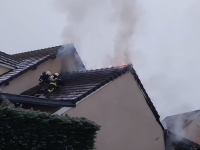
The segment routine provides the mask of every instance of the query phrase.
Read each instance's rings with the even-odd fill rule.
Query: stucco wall
[[[198,117],[191,123],[186,127],[184,129],[184,137],[198,144],[200,144],[200,116]]]
[[[9,71],[11,69],[1,66],[0,67],[0,75],[1,75]]]
[[[9,82],[9,85],[5,86],[2,88],[2,92],[15,94],[19,94],[24,91],[29,89],[37,85],[38,83],[38,79],[40,75],[43,71],[47,71],[48,70],[52,72],[53,73],[58,72],[58,74],[61,70],[61,62],[59,58],[58,57],[54,59],[51,59],[43,63],[36,67],[38,68],[34,70],[31,70],[23,74]]]
[[[152,112],[148,106],[138,86],[131,73],[127,73],[120,77],[93,94],[78,104],[76,108],[69,109],[66,113],[71,116],[78,117],[85,117],[93,121],[102,126],[100,131],[98,133],[96,141],[96,148],[99,150],[164,150],[164,139],[163,134],[164,134],[162,129],[156,120]]]

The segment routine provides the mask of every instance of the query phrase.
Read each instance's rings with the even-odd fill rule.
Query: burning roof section
[[[129,71],[130,71],[137,82],[142,92],[143,93],[147,103],[155,116],[156,119],[163,129],[159,119],[160,117],[149,97],[144,88],[141,82],[131,64],[127,65],[119,67],[115,67],[107,68],[92,70],[82,71],[62,74],[61,77],[64,81],[64,85],[59,87],[56,91],[49,95],[50,99],[59,100],[68,100],[79,101],[85,97],[92,93],[101,87],[115,79]],[[20,94],[25,95],[31,95],[39,89],[39,86],[36,86]]]
[[[16,64],[20,63],[20,59],[18,59],[13,56],[0,51],[0,64],[6,65],[6,66],[14,68],[16,67]]]
[[[0,76],[0,86],[6,84],[10,81],[24,73],[28,71],[37,67],[37,65],[38,65],[48,60],[48,59],[55,58],[57,54],[57,52],[60,46],[56,46],[56,47],[47,48],[39,50],[31,51],[28,52],[11,55],[4,55],[6,60],[9,61],[11,57],[15,58],[16,60],[18,59],[19,61],[15,61],[15,69],[12,70]],[[14,61],[13,64],[14,66]]]
[[[162,120],[162,123],[165,129],[167,129],[175,133],[178,133],[179,132],[191,123],[194,119],[200,115],[200,110],[196,110],[196,111],[189,112],[181,114],[173,115],[174,116],[169,116]]]

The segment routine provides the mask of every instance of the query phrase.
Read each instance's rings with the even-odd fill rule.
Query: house
[[[171,116],[169,116],[162,120],[162,125],[163,123],[164,128],[182,137],[189,139],[191,141],[195,142],[195,143],[200,145],[200,110],[195,110],[197,111],[193,111],[184,113]]]
[[[23,104],[23,108],[28,109],[32,108],[34,109],[61,115],[67,114],[76,117],[85,117],[95,122],[102,127],[97,136],[96,143],[96,148],[99,150],[103,149],[108,150],[136,149],[137,150],[165,150],[165,145],[166,141],[164,129],[160,121],[160,117],[143,86],[136,72],[131,64],[122,66],[90,70],[73,70],[67,71],[63,69],[63,65],[70,64],[75,61],[68,61],[58,54],[61,46],[58,46],[49,48],[11,55],[1,53],[0,57],[3,58],[0,62],[0,83],[1,89],[0,98],[6,97],[7,98],[16,105]],[[50,95],[49,98],[40,98],[31,96],[38,88],[38,78],[41,73],[41,72],[48,70],[60,73],[64,83],[64,86],[59,86],[57,90]]]

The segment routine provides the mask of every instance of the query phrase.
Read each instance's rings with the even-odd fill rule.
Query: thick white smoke
[[[132,62],[132,57],[134,54],[134,49],[131,47],[133,43],[133,36],[135,32],[136,28],[137,22],[139,18],[138,4],[136,0],[125,0],[127,1],[119,0],[106,0],[98,1],[88,0],[84,1],[78,0],[57,0],[56,5],[58,10],[66,13],[67,19],[67,24],[65,28],[62,33],[63,44],[70,43],[74,43],[81,56],[81,57],[88,68],[95,68],[113,66],[127,64]],[[90,59],[87,57],[90,56]],[[89,61],[93,61],[92,63]]]
[[[198,131],[200,127],[199,123],[200,111],[192,111],[194,112],[183,113],[185,114],[180,114],[165,118],[162,122],[162,126],[163,125],[165,129],[167,129],[171,131],[177,135],[177,139],[175,140],[181,141],[183,137],[184,138],[185,138],[198,143],[199,135]]]
[[[113,18],[113,22],[114,20],[118,27],[117,32],[114,41],[114,57],[110,60],[112,61],[112,65],[120,65],[123,63],[127,64],[132,62],[131,56],[135,54],[131,54],[133,50],[130,45],[130,42],[133,42],[132,39],[136,29],[136,24],[139,18],[138,10],[137,5],[137,1],[135,0],[125,0],[127,1],[119,0],[112,0],[112,5],[114,9]]]

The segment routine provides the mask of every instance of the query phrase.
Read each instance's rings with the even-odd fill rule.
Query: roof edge
[[[5,93],[0,93],[0,100],[4,100],[2,99],[6,98],[10,101],[15,103],[19,103],[34,104],[49,106],[53,106],[70,107],[76,107],[76,105],[74,101],[67,101],[59,100],[55,100],[44,98],[40,98],[29,96],[20,95]]]
[[[164,130],[165,130],[160,120],[160,116],[157,111],[151,100],[144,87],[135,70],[134,69],[132,64],[131,63],[128,67],[129,71],[130,71],[137,82],[144,97],[149,107],[152,111],[152,112],[154,115],[156,120],[159,124],[164,132]]]
[[[54,48],[62,46],[63,45],[57,45],[59,46],[55,46],[44,48],[33,50],[24,52],[12,54],[11,56],[16,57],[14,58],[18,58],[15,56],[27,53],[29,53],[33,52],[47,49]]]

